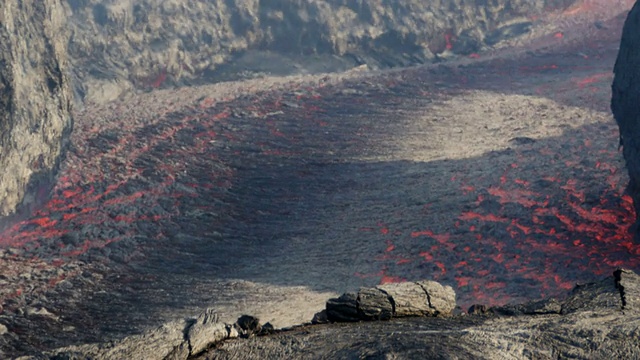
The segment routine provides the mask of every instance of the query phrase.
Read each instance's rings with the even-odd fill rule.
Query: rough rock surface
[[[237,329],[240,328],[246,336],[257,334],[265,334],[271,332],[259,330],[264,327],[270,328],[269,323],[261,327],[259,319],[248,315],[243,315],[233,325],[222,322],[214,309],[207,309],[196,318],[170,322],[142,334],[128,337],[119,341],[68,347],[54,351],[47,355],[42,355],[43,358],[62,359],[97,359],[108,360],[131,359],[155,359],[182,360],[202,353],[212,346],[220,343],[225,340],[236,338],[240,335]]]
[[[620,135],[620,143],[623,147],[623,154],[625,158],[630,180],[627,190],[633,199],[636,215],[635,238],[640,239],[638,224],[640,220],[640,110],[637,105],[640,97],[640,47],[640,6],[637,1],[625,20],[618,56],[614,68],[614,78],[612,86],[611,110],[619,127]]]
[[[534,358],[538,359],[565,358],[593,359],[636,358],[640,355],[640,342],[636,339],[640,322],[640,308],[637,300],[640,295],[640,275],[619,269],[613,276],[599,282],[577,287],[563,303],[550,299],[542,302],[490,309],[487,315],[442,318],[424,317],[397,319],[391,321],[368,323],[319,325],[281,333],[271,336],[224,343],[197,358],[236,359],[263,358],[402,358],[511,359]],[[508,316],[503,315],[516,308],[527,311],[513,312]]]
[[[357,294],[347,292],[338,298],[334,298],[327,301],[326,312],[329,321],[340,322],[348,322],[366,320],[388,320],[393,317],[450,315],[456,306],[455,291],[449,286],[444,286],[434,281],[422,281],[418,282],[393,283],[370,288],[361,288]]]
[[[134,88],[152,88],[198,82],[204,77],[220,77],[232,72],[245,72],[247,77],[266,72],[279,76],[276,69],[292,59],[313,58],[322,60],[311,71],[327,71],[326,66],[347,68],[363,64],[376,67],[387,67],[427,62],[454,54],[467,55],[495,45],[504,39],[528,32],[532,24],[531,19],[542,12],[570,6],[575,0],[499,0],[493,1],[457,0],[437,1],[403,0],[358,1],[338,0],[269,1],[249,0],[130,1],[68,0],[71,31],[70,52],[78,81],[77,92],[89,102],[103,102],[115,99],[123,93]],[[301,65],[296,59],[293,66],[299,69]]]
[[[20,205],[29,205],[33,203],[41,187],[49,184],[63,154],[67,138],[72,126],[70,112],[71,92],[66,72],[67,66],[66,44],[67,40],[63,7],[59,0],[27,1],[3,0],[0,4],[0,170],[0,217],[16,213]]]
[[[637,340],[637,333],[640,326],[640,276],[630,271],[618,269],[610,277],[598,282],[577,286],[562,303],[552,298],[535,302],[491,308],[483,315],[466,315],[442,317],[412,317],[369,323],[330,324],[298,327],[281,331],[260,331],[257,337],[226,341],[239,336],[235,328],[244,328],[249,321],[254,328],[260,328],[259,319],[245,315],[232,325],[221,323],[213,310],[209,309],[196,319],[170,323],[144,334],[130,337],[118,342],[99,345],[76,346],[57,350],[50,354],[57,358],[79,358],[105,359],[128,358],[163,359],[211,358],[222,359],[283,358],[359,358],[372,356],[376,358],[447,358],[470,359],[571,358],[635,358],[640,356],[640,344]],[[415,287],[419,283],[403,283],[384,286],[388,291],[400,297],[411,293],[416,302],[408,308],[421,308],[425,299],[418,296]],[[365,288],[358,291],[357,298],[384,292],[377,288]],[[428,285],[449,295],[454,291],[430,281]],[[379,311],[387,311],[387,305],[380,302]],[[376,305],[369,303],[368,311],[374,311]]]
[[[583,208],[588,216],[599,210],[565,187],[565,180],[576,180],[588,199],[602,199],[600,185],[610,187],[601,174],[593,172],[593,162],[600,160],[616,169],[618,156],[609,116],[602,112],[603,86],[608,88],[618,39],[573,48],[577,55],[564,48],[554,54],[532,53],[522,58],[496,58],[494,62],[453,67],[438,66],[403,71],[401,76],[358,80],[329,91],[296,82],[288,86],[284,95],[267,93],[262,101],[246,94],[240,102],[212,104],[232,95],[209,87],[159,91],[86,112],[64,172],[72,180],[61,184],[51,203],[57,205],[22,226],[19,236],[3,238],[18,247],[29,241],[29,249],[8,249],[0,289],[5,313],[0,320],[9,330],[0,340],[7,343],[7,357],[74,344],[119,339],[178,317],[196,314],[204,307],[236,306],[271,321],[271,314],[297,315],[311,307],[313,311],[297,321],[308,320],[333,294],[312,303],[308,296],[293,298],[282,285],[312,285],[335,291],[377,284],[379,279],[415,278],[417,272],[454,285],[458,276],[470,276],[489,298],[472,301],[505,301],[504,294],[537,297],[544,291],[562,292],[596,268],[621,262],[637,269],[632,246],[627,249],[622,237],[612,245],[614,229],[605,221],[595,235],[572,210]],[[549,193],[552,205],[577,222],[575,227],[549,222],[532,244],[530,235],[503,232],[511,225],[467,219],[450,239],[436,238],[444,250],[431,254],[446,265],[446,277],[418,251],[430,249],[426,235],[415,238],[409,234],[426,226],[436,234],[454,229],[452,224],[439,219],[457,219],[461,210],[477,210],[482,214],[515,214],[522,223],[550,205],[518,205],[519,195],[502,204],[490,200],[468,207],[478,194],[486,195],[487,184],[501,184],[501,175],[508,181],[501,189],[522,190],[512,179],[530,180],[531,199]],[[213,184],[207,172],[183,173],[183,169],[223,169],[240,164],[246,169],[231,184],[236,189],[226,201],[242,211],[222,226],[215,217],[231,207],[212,207],[200,212],[198,205],[210,205],[216,191],[187,189],[195,180]],[[190,140],[204,128],[218,132],[203,141],[215,140],[214,154],[250,150],[249,157],[232,156],[235,161],[221,164],[199,154]],[[90,250],[80,258],[89,262],[73,273],[57,268],[19,260],[78,253],[84,247]],[[120,179],[141,159],[146,172],[166,163],[174,167],[162,171],[185,174],[167,186],[160,177]],[[486,252],[487,244],[468,241],[479,235],[505,234],[498,252]],[[566,239],[545,234],[551,228],[580,237],[585,245],[558,248]],[[232,286],[216,278],[222,273],[262,283],[254,286]],[[510,269],[486,266],[491,255],[500,255],[496,262],[523,255]],[[175,192],[196,194],[173,206],[181,216],[173,216],[170,209],[158,211],[158,204],[174,204]],[[483,260],[456,270],[462,246],[472,246],[469,257]],[[469,195],[460,182],[450,180],[452,174],[466,174],[478,180]],[[619,202],[605,190],[607,219],[617,219]],[[242,139],[266,139],[264,145],[222,141],[230,133]],[[446,198],[433,209],[434,216],[421,213],[423,202]],[[235,239],[274,239],[266,243],[237,246]],[[208,120],[230,107],[233,119],[216,118],[214,127]],[[557,183],[537,182],[546,174],[563,174]],[[86,186],[95,185],[98,196],[106,189],[110,200],[86,193]],[[579,163],[592,170],[565,172],[567,165]],[[325,195],[337,188],[348,190],[340,200]],[[385,219],[394,226],[377,232],[376,219]],[[273,86],[274,79],[253,80],[266,90]],[[138,152],[138,144],[158,144],[153,151]],[[75,216],[74,220],[42,225],[47,218],[60,219]],[[289,174],[310,162],[311,173]],[[308,115],[309,104],[323,110],[321,115]],[[156,241],[155,233],[170,233],[169,241]],[[393,195],[402,200],[399,208],[388,206]],[[166,157],[166,148],[179,149],[179,156]],[[119,232],[125,235],[103,248],[99,248]],[[153,223],[147,217],[160,214],[170,216]],[[471,287],[459,284],[457,292],[468,295]],[[236,91],[247,93],[252,85],[240,84]],[[368,162],[333,165],[346,159]],[[520,170],[502,175],[515,162]],[[318,225],[318,219],[331,225],[332,232]],[[455,129],[441,120],[455,117]],[[130,196],[135,189],[146,191],[143,197]],[[287,201],[272,207],[274,195]],[[522,278],[543,270],[536,280]],[[277,294],[278,307],[269,306],[274,300],[269,294]],[[114,268],[115,262],[139,268]],[[445,101],[434,105],[430,93]],[[170,129],[177,132],[167,140],[163,135]],[[434,180],[430,187],[422,186],[426,177]],[[397,231],[406,235],[385,241]],[[443,96],[443,89],[462,94]],[[126,222],[109,217],[122,213]],[[92,272],[104,260],[104,271]],[[473,223],[479,230],[462,231]],[[355,269],[368,278],[353,277]],[[426,146],[439,146],[438,155]],[[592,141],[591,149],[577,145]],[[186,114],[198,120],[179,120]],[[370,165],[372,157],[385,161]],[[354,203],[358,207],[342,207],[342,203]],[[33,283],[46,290],[32,291]],[[312,156],[306,149],[322,150]],[[299,156],[289,151],[303,149]],[[476,272],[490,268],[490,274]],[[443,158],[457,159],[440,163]]]

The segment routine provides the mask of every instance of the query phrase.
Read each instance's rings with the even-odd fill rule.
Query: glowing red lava
[[[505,154],[486,154],[479,158],[438,163],[448,174],[429,174],[430,164],[409,164],[400,161],[377,164],[353,161],[368,153],[369,146],[405,130],[388,117],[404,108],[421,108],[438,96],[455,95],[464,90],[487,89],[498,92],[513,91],[513,86],[500,81],[506,70],[514,80],[528,85],[526,94],[554,97],[573,91],[565,99],[601,95],[610,75],[605,72],[597,57],[590,54],[574,65],[574,59],[542,64],[539,60],[506,62],[498,60],[461,75],[453,71],[435,75],[427,71],[411,73],[404,80],[392,75],[377,78],[369,84],[345,83],[362,91],[348,94],[335,87],[307,89],[292,85],[284,90],[221,103],[205,98],[193,107],[185,105],[178,111],[166,111],[143,123],[127,118],[110,119],[106,124],[81,123],[73,139],[73,145],[48,203],[29,219],[16,224],[0,234],[0,246],[18,248],[26,258],[42,258],[54,264],[98,250],[104,250],[103,259],[111,259],[110,246],[122,242],[153,244],[156,240],[166,240],[174,229],[188,227],[194,217],[229,212],[226,195],[240,180],[236,169],[259,163],[256,158],[277,168],[271,176],[278,177],[277,166],[287,161],[296,165],[295,184],[305,184],[313,175],[303,167],[309,160],[321,162],[324,170],[337,159],[351,169],[369,165],[389,176],[413,166],[427,174],[419,186],[428,187],[428,177],[442,176],[455,191],[456,203],[446,197],[422,199],[386,198],[371,208],[382,209],[364,221],[347,218],[337,228],[338,219],[322,224],[336,233],[359,233],[370,240],[366,261],[359,265],[375,268],[348,272],[345,276],[384,283],[418,279],[433,279],[455,286],[461,303],[482,302],[491,305],[516,300],[562,294],[589,275],[601,275],[616,267],[640,268],[640,251],[626,231],[634,218],[632,203],[621,191],[617,134],[609,127],[586,126],[556,138],[532,140],[534,145],[505,150]],[[216,219],[199,222],[197,231],[218,231],[224,226]],[[373,113],[386,111],[387,127],[369,121]],[[556,81],[541,82],[536,76],[564,76]],[[333,180],[333,175],[314,180],[321,185]],[[314,236],[320,237],[324,231],[309,224]],[[122,262],[127,262],[134,252],[123,251]],[[483,176],[472,176],[468,168],[475,168]],[[63,278],[55,276],[48,283],[53,286]],[[300,196],[292,186],[289,197]],[[490,164],[494,168],[477,168],[480,164]],[[409,170],[399,181],[408,181]],[[284,100],[297,102],[287,108]],[[351,182],[337,184],[349,189]],[[487,76],[495,83],[483,84]],[[10,297],[22,291],[16,287]],[[267,191],[256,185],[255,192]],[[164,81],[161,75],[154,85]]]

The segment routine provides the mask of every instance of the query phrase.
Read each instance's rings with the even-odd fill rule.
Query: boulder
[[[385,284],[372,288],[360,288],[357,294],[347,292],[338,298],[328,299],[326,306],[326,312],[328,320],[334,322],[345,322],[379,320],[388,320],[394,317],[421,316],[441,316],[450,315],[456,306],[455,291],[449,286],[444,286],[434,281],[426,281]]]
[[[629,176],[629,182],[627,190],[633,201],[636,212],[636,221],[632,229],[635,239],[640,240],[639,224],[640,220],[640,107],[638,107],[638,99],[640,99],[640,6],[637,1],[628,15],[624,24],[619,50],[614,68],[614,76],[612,87],[611,109],[618,126],[620,135],[620,144],[623,148],[623,153]]]
[[[14,214],[21,209],[26,209],[39,200],[35,194],[45,192],[52,180],[68,142],[68,137],[72,129],[70,84],[67,75],[67,61],[66,48],[68,40],[65,14],[60,0],[1,0],[0,8],[0,170],[0,217]]]

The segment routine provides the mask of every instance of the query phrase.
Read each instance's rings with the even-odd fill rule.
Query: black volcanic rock
[[[1,0],[0,5],[0,192],[0,217],[15,213],[21,205],[29,205],[36,200],[33,194],[37,191],[43,192],[42,187],[50,183],[64,151],[66,140],[72,128],[72,120],[70,115],[71,93],[68,79],[65,73],[67,67],[66,46],[68,41],[63,6],[59,0]]]
[[[634,237],[640,240],[640,234],[638,230],[638,224],[640,220],[640,108],[639,104],[640,94],[640,6],[637,1],[628,15],[624,25],[618,56],[614,68],[614,77],[612,88],[611,110],[619,127],[620,137],[620,144],[623,148],[623,153],[630,179],[627,191],[633,200],[636,213],[636,223],[634,227]]]

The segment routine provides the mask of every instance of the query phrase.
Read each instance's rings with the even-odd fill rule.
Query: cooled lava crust
[[[341,291],[363,285],[428,278],[453,286],[463,307],[476,303],[491,305],[564,294],[576,284],[606,275],[618,266],[640,271],[640,250],[627,231],[635,216],[630,199],[623,192],[627,180],[618,149],[618,130],[608,111],[613,66],[623,17],[598,27],[587,39],[553,45],[554,35],[546,39],[551,45],[513,56],[473,57],[461,62],[391,71],[373,76],[353,74],[284,79],[268,86],[269,79],[236,86],[228,99],[208,95],[209,87],[166,90],[79,112],[70,152],[47,203],[29,218],[1,232],[0,299],[5,316],[17,313],[26,306],[43,306],[77,328],[96,326],[87,332],[70,330],[69,341],[94,341],[129,332],[134,321],[144,319],[161,307],[182,306],[182,301],[215,303],[216,295],[197,288],[203,281],[237,279],[276,285],[303,285],[315,290]],[[452,106],[451,98],[474,98],[477,94],[550,100],[567,109],[562,122],[580,121],[586,124],[575,127],[560,122],[561,135],[545,137],[510,136],[509,146],[467,157],[424,161],[408,160],[411,149],[394,140],[408,136],[418,115],[422,122],[473,133],[473,126],[459,126],[455,117],[428,117],[431,108]],[[46,348],[60,343],[38,342],[39,330],[14,319],[9,330]],[[532,113],[515,111],[506,117],[527,124]],[[535,116],[542,118],[558,114],[524,102],[521,107],[533,106]],[[412,133],[410,138],[432,141],[426,124],[423,135]],[[123,323],[123,313],[133,319]]]

